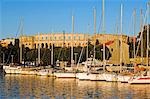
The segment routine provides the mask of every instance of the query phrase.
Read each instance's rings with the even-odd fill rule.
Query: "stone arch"
[[[80,42],[78,46],[81,46],[81,44]]]
[[[38,48],[37,47],[35,43],[34,45],[34,49]]]
[[[45,44],[45,48],[48,48],[48,44],[46,42]]]
[[[38,42],[37,47],[37,48],[41,46],[40,45]]]
[[[41,48],[44,48],[44,43],[42,43],[41,46]]]

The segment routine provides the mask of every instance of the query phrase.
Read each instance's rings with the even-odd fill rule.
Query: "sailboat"
[[[143,74],[133,76],[132,79],[129,80],[128,83],[133,84],[145,84],[149,83],[150,85],[150,75],[147,74],[148,70],[146,70],[145,73],[141,73]],[[150,61],[148,61],[149,47],[149,34],[150,30],[149,32],[150,26],[148,23],[149,15],[150,10],[149,12],[150,8],[149,10],[150,4],[150,2],[148,2],[147,5],[147,12],[146,10],[147,14],[146,13],[147,17],[147,49],[146,50],[147,54],[146,52],[147,64],[147,68],[149,64],[148,62]],[[143,30],[141,33],[142,37],[143,35]]]
[[[17,65],[13,63],[13,55],[9,55],[11,56],[11,63],[7,65],[3,64],[3,70],[4,70],[6,74],[20,74],[21,72],[21,66],[17,66]],[[19,37],[22,37],[23,27],[23,22],[22,21],[24,20],[21,19],[19,27],[19,31],[21,32],[21,36]],[[20,44],[21,46],[19,47],[20,49],[20,61],[21,59],[20,64],[22,61],[22,49],[22,44]],[[4,61],[4,60],[3,59],[3,61]]]
[[[76,78],[76,72],[72,71],[74,70],[69,71],[65,71],[61,70],[62,71],[58,71],[54,72],[54,76],[56,76],[58,78]],[[71,51],[71,67],[70,68],[72,69],[74,64],[73,55],[73,41],[74,27],[74,17],[72,14],[72,38]]]
[[[20,74],[21,72],[21,66],[18,66],[14,64],[13,59],[13,55],[11,55],[11,63],[8,65],[3,65],[3,70],[4,70],[6,74]]]
[[[105,50],[105,41],[103,44],[103,73],[99,74],[103,77],[103,80],[108,81],[117,81],[117,77],[116,73],[111,72],[107,72],[105,71],[106,67],[106,63],[105,54],[106,53]],[[103,24],[102,29],[104,33],[105,31],[105,23],[104,25],[105,19],[104,21],[105,15],[105,11],[104,7],[105,9],[104,2],[105,4],[104,0],[103,1],[103,8],[102,6],[103,10],[102,8],[103,15],[102,13],[103,17],[102,15],[103,19]]]
[[[36,74],[39,76],[52,76],[53,74],[53,69],[48,67],[49,68],[41,68],[36,71]],[[38,43],[38,65],[40,65],[41,60],[40,59],[41,55],[40,54],[40,45]],[[39,38],[38,36],[38,40],[39,42]],[[39,32],[38,35],[39,37]],[[52,50],[53,52],[53,49]]]
[[[102,72],[98,71],[98,73],[95,68],[96,62],[95,64],[96,58],[95,59],[96,53],[95,49],[96,45],[95,44],[96,40],[94,43],[94,57],[92,62],[94,62],[93,66],[94,64],[94,72],[89,73],[89,77],[91,81],[101,81],[105,80],[103,76]],[[96,9],[94,9],[94,31],[96,37]],[[104,0],[103,1],[103,16],[104,14]]]
[[[88,45],[87,45],[87,51],[86,51],[87,53],[86,54],[87,56],[86,56],[87,57],[87,61],[84,62],[84,67],[82,68],[82,70],[79,70],[79,64],[83,51],[84,48],[83,47],[80,54],[80,56],[77,64],[77,69],[76,69],[78,72],[76,73],[76,78],[80,80],[90,80],[90,78],[89,78],[89,69],[91,64],[91,58],[88,58]],[[87,42],[88,42],[88,37],[87,37]],[[87,65],[90,64],[90,65]],[[88,43],[87,43],[88,44]]]
[[[121,24],[121,29],[120,42],[121,40],[120,49],[120,73],[110,72],[104,72],[103,77],[104,75],[105,80],[111,82],[118,82],[116,81],[123,82],[128,82],[128,81],[130,78],[130,76],[123,73],[122,68],[122,56],[123,58],[122,53],[123,49],[122,48],[122,42],[123,44],[122,39],[122,12],[123,6],[121,3],[121,17],[120,24],[121,22],[120,26]]]
[[[80,73],[77,73],[77,78],[80,80],[84,80],[99,81],[104,80],[102,73],[101,73],[97,71],[96,70],[95,66],[96,66],[95,60],[96,62],[95,56],[96,52],[95,54],[95,41],[94,44],[94,55],[92,55],[89,59],[88,56],[88,37],[87,39],[87,59],[85,63],[84,67],[86,70]],[[96,36],[96,10],[94,7],[94,30]],[[92,68],[94,68],[94,71],[92,71]]]
[[[84,66],[84,71],[82,72],[77,73],[76,78],[78,78],[80,80],[89,80],[93,81],[104,80],[101,78],[103,78],[100,74],[99,72],[92,72],[92,70],[91,70],[93,65],[96,65],[92,63],[94,62],[92,61],[96,61],[92,59],[94,58],[87,58],[87,62],[86,60]]]
[[[130,78],[134,75],[128,72],[126,73],[123,71],[119,73],[118,76],[118,81],[120,82],[124,82],[126,83],[130,80],[128,79],[132,79]],[[133,48],[134,52],[134,60],[135,58],[135,51],[136,53],[135,48],[135,38],[136,40],[135,33],[135,24],[136,20],[135,19],[137,18],[134,18],[134,36],[133,41],[134,45],[133,43],[134,47],[134,50]],[[136,12],[135,9],[133,13],[134,17],[136,16]],[[121,61],[120,64],[122,63]],[[122,17],[122,15],[120,16]],[[122,20],[122,18],[120,19]],[[121,52],[121,54],[122,54],[122,53]],[[134,63],[134,65],[135,65],[135,64]]]

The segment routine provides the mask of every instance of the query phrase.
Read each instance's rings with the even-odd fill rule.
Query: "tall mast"
[[[142,34],[143,30],[142,32],[143,24],[143,12],[141,8],[140,15],[140,25],[141,37],[141,64],[143,64],[143,32]]]
[[[74,32],[74,16],[72,14],[72,35],[71,48],[71,68],[74,64],[73,57],[73,40],[74,36],[73,38]]]
[[[40,65],[40,42],[39,44],[40,36],[38,31],[38,65]]]
[[[102,22],[103,20],[102,29],[103,33],[105,33],[105,0],[101,1],[103,2],[102,5],[103,3],[102,8]]]
[[[88,59],[88,40],[89,36],[88,38],[89,34],[89,30],[90,28],[88,23],[88,31],[86,39],[87,41],[87,46],[86,55],[86,59]]]
[[[102,3],[102,23],[103,21],[102,26],[102,32],[105,33],[105,0],[103,0]],[[103,71],[105,71],[106,60],[105,57],[105,42],[104,40],[103,47]]]
[[[65,45],[65,31],[63,31],[63,37],[62,41],[63,39],[62,43],[63,41],[62,48],[63,49],[64,49]],[[66,50],[63,50],[64,52],[62,54],[62,61],[64,61],[64,57],[65,53],[64,55],[65,51]],[[64,64],[64,66],[65,66],[65,65]]]
[[[94,33],[95,37],[94,44],[94,57],[93,57],[95,60],[96,54],[95,56],[96,52],[95,53],[96,44],[95,46],[96,40],[96,8],[94,6],[94,14],[93,12],[94,16]]]
[[[3,51],[3,66],[5,62],[5,53]]]
[[[149,65],[148,62],[149,63],[148,59],[149,49],[149,11],[150,13],[149,9],[150,3],[149,1],[147,4],[147,11],[148,9],[147,14],[147,52],[146,50],[147,54],[146,53],[147,60],[147,67]]]
[[[122,72],[122,55],[123,57],[122,53],[123,55],[122,50],[122,42],[123,44],[122,39],[122,19],[123,9],[123,5],[121,3],[121,16],[120,20],[121,18],[120,23],[120,29],[121,27],[120,31],[121,29],[120,33],[121,35],[120,42],[121,40],[120,49],[120,72]]]
[[[54,46],[53,41],[54,35],[52,30],[52,35],[51,39],[52,37],[51,41],[52,39],[51,50],[51,65],[53,65],[53,52]]]
[[[135,56],[135,47],[136,37],[135,33],[136,23],[136,12],[135,8],[133,13],[134,17],[134,42],[133,40],[134,46],[134,62],[136,57]]]
[[[22,42],[23,30],[23,18],[21,18],[20,27],[21,31],[19,32],[21,32],[20,37],[20,43],[19,41],[20,45],[20,63],[22,63]]]

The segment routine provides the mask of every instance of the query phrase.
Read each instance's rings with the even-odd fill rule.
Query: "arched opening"
[[[81,46],[81,43],[79,43],[79,46]]]
[[[41,47],[42,48],[44,48],[44,44],[42,42]]]
[[[45,47],[48,48],[48,44],[46,42]]]
[[[36,44],[34,44],[34,49],[36,49]]]
[[[37,44],[37,48],[39,45],[40,44]]]

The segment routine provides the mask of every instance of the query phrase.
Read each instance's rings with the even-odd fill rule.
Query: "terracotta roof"
[[[104,44],[106,45],[110,45],[114,43],[114,40],[110,41],[109,41]]]

